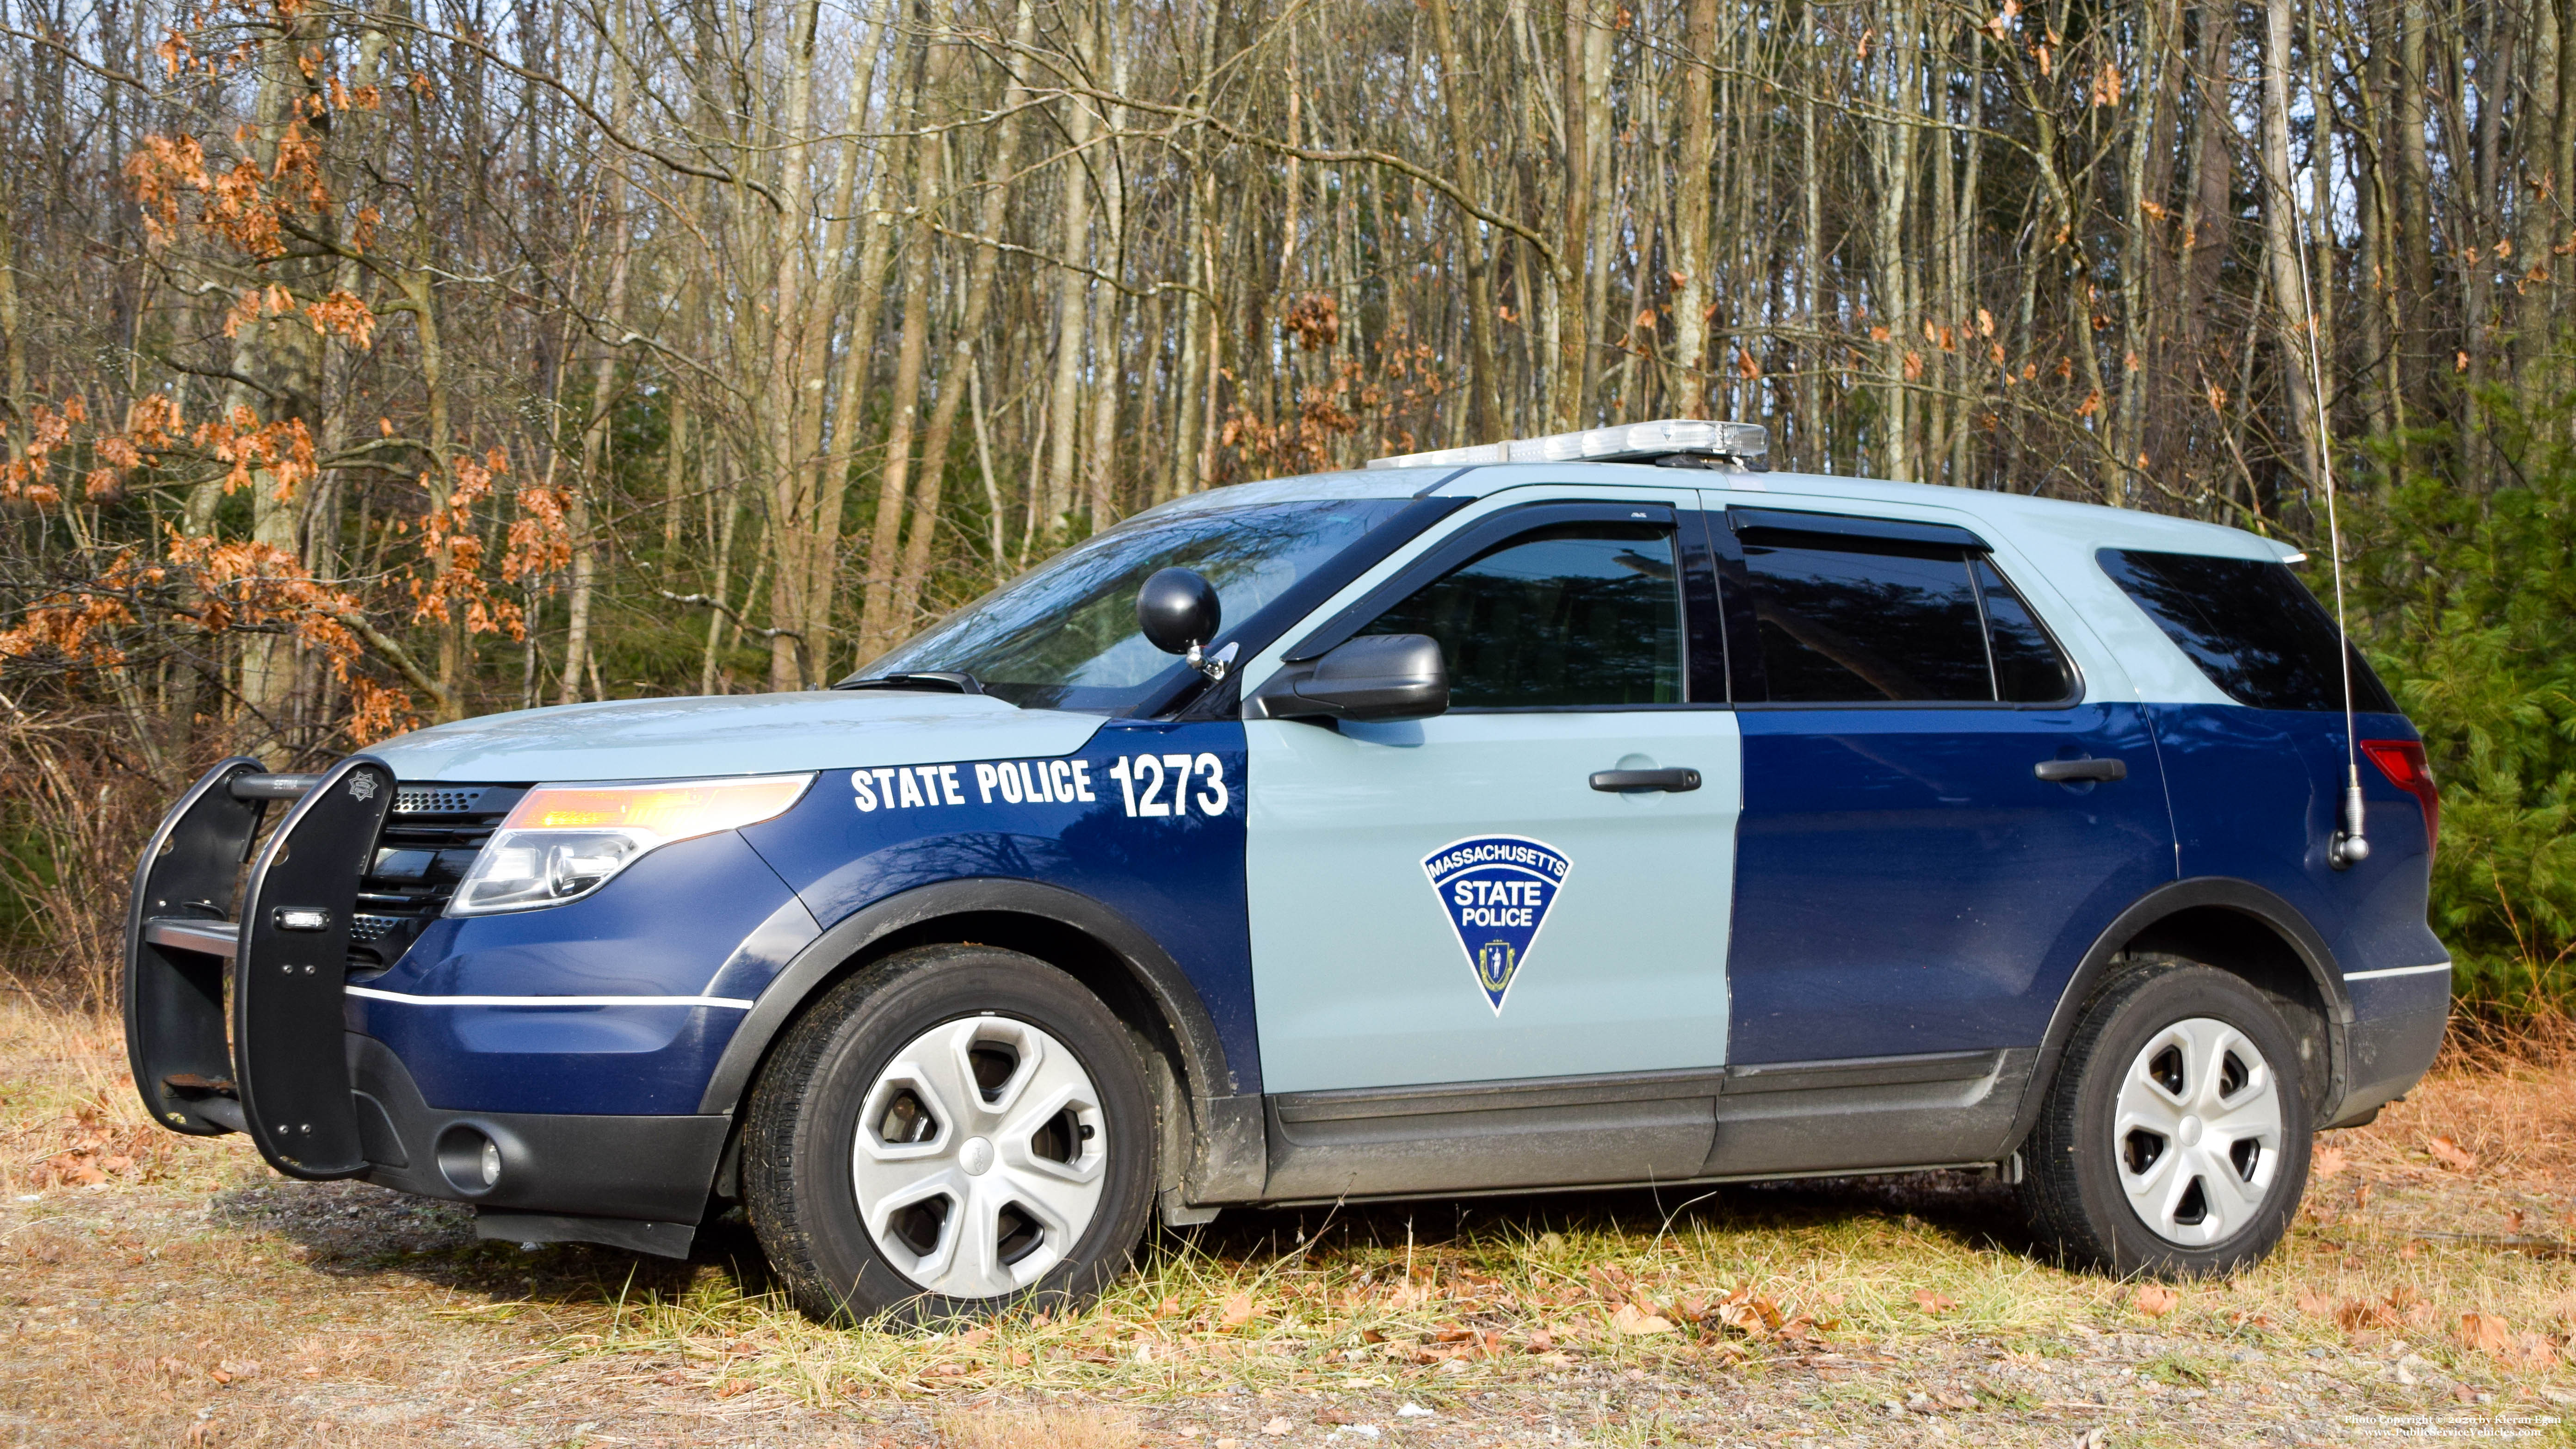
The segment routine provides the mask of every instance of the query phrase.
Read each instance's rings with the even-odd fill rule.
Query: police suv
[[[2268,1252],[2300,1202],[2314,1130],[2362,1123],[2426,1071],[2446,1021],[2450,966],[2425,917],[2438,800],[2418,736],[2270,540],[2211,524],[2021,496],[1762,471],[1759,427],[1677,420],[1384,461],[1366,470],[1226,487],[1143,512],[965,609],[828,692],[567,705],[425,728],[301,777],[227,759],[172,808],[132,890],[124,1003],[134,1078],[155,1119],[184,1134],[247,1133],[278,1170],[473,1203],[484,1236],[685,1254],[708,1214],[739,1203],[798,1304],[822,1319],[939,1318],[1034,1299],[1079,1304],[1124,1268],[1148,1221],[1202,1223],[1223,1207],[1985,1166],[2015,1179],[2044,1243],[2115,1273],[2230,1271]]]

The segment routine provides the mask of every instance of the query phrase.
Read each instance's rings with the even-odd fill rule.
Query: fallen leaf
[[[1252,1321],[1257,1315],[1253,1300],[1248,1293],[1238,1293],[1227,1299],[1220,1316],[1220,1325],[1227,1328],[1239,1327]]]
[[[2314,1176],[2320,1179],[2332,1178],[2344,1171],[2348,1164],[2346,1154],[2339,1146],[2328,1145],[2318,1148],[2313,1157],[2312,1168]]]
[[[2301,1289],[2296,1300],[2296,1308],[2303,1314],[2315,1317],[2332,1317],[2335,1313],[2335,1304],[2331,1297],[2319,1294],[2311,1290]]]
[[[2446,1166],[2465,1173],[2474,1171],[2478,1164],[2478,1158],[2460,1147],[2456,1142],[2446,1136],[2436,1136],[2429,1141],[2426,1148],[2434,1158]]]
[[[2497,1315],[2473,1312],[2461,1315],[2458,1331],[2459,1340],[2469,1349],[2500,1357],[2513,1355],[2516,1346],[2513,1332],[2508,1322]]]
[[[2141,1286],[2134,1295],[2133,1302],[2138,1311],[2150,1318],[2161,1318],[2179,1306],[2181,1300],[2179,1292],[2161,1285],[2147,1284]]]
[[[754,1387],[750,1381],[737,1378],[729,1378],[717,1383],[714,1392],[721,1399],[728,1399],[750,1391]]]
[[[1271,1417],[1265,1424],[1262,1431],[1266,1436],[1281,1437],[1290,1433],[1294,1426],[1285,1415]]]
[[[1913,1294],[1913,1301],[1927,1314],[1938,1315],[1954,1309],[1957,1305],[1955,1300],[1929,1289],[1920,1289]]]
[[[1675,1332],[1673,1323],[1660,1316],[1640,1311],[1633,1302],[1621,1305],[1612,1315],[1610,1321],[1612,1328],[1620,1334],[1628,1336],[1651,1336]]]

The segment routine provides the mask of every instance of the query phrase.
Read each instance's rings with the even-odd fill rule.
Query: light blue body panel
[[[1246,722],[1252,802],[1245,862],[1264,1077],[1271,1091],[1301,1091],[1722,1065],[1727,1037],[1727,910],[1742,789],[1735,715],[1722,709],[1668,708],[1646,710],[1476,713],[1330,730],[1289,720]],[[1571,865],[1496,1009],[1423,861],[1461,838],[1514,835],[1550,846]],[[1684,793],[1604,793],[1588,786],[1594,770],[1696,767],[1704,786]]]
[[[1328,730],[1310,722],[1246,721],[1252,799],[1246,839],[1247,902],[1265,1086],[1278,1092],[1722,1065],[1726,1038],[1726,929],[1741,781],[1733,715],[1722,708],[1451,713],[1431,720]],[[1485,495],[1355,580],[1242,666],[1247,686],[1268,678],[1303,634],[1403,571],[1449,536],[1507,508],[1549,501],[1637,502],[1691,511],[1700,493],[1650,469],[1386,470],[1320,480],[1345,488],[1454,486]],[[1478,836],[1526,836],[1558,851],[1572,866],[1498,1011],[1423,864],[1435,849]],[[1591,791],[1588,775],[1626,762],[1701,769],[1707,783],[1696,793],[1627,796]]]
[[[631,700],[552,707],[454,722],[406,734],[371,748],[404,782],[570,782],[668,779],[933,763],[938,761],[1066,755],[1082,747],[1104,722],[1096,715],[1019,709],[993,697],[888,691],[803,691],[760,695]]]

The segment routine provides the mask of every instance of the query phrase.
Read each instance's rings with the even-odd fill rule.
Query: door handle
[[[1700,788],[1703,779],[1699,771],[1689,768],[1663,768],[1657,769],[1624,770],[1614,769],[1593,772],[1589,778],[1590,787],[1596,791],[1611,792],[1646,791],[1687,792]]]
[[[2126,778],[2128,771],[2125,762],[2117,758],[2040,761],[2034,767],[2034,774],[2039,780],[2060,783],[2072,783],[2088,781],[2116,781]]]

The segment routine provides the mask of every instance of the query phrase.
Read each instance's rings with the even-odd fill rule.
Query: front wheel
[[[2258,1262],[2280,1241],[2303,1195],[2312,1131],[2293,1039],[2271,1003],[2243,980],[2210,967],[2149,957],[2103,988],[2079,1023],[2024,1152],[2023,1202],[2037,1236],[2065,1256],[2112,1272],[2174,1278],[2230,1273]]]
[[[1097,998],[1061,971],[1020,953],[976,946],[933,946],[895,954],[832,990],[789,1034],[755,1085],[743,1134],[745,1203],[764,1250],[801,1309],[818,1320],[934,1322],[1034,1302],[1057,1308],[1085,1305],[1127,1266],[1150,1210],[1155,1132],[1145,1079],[1124,1026]]]

